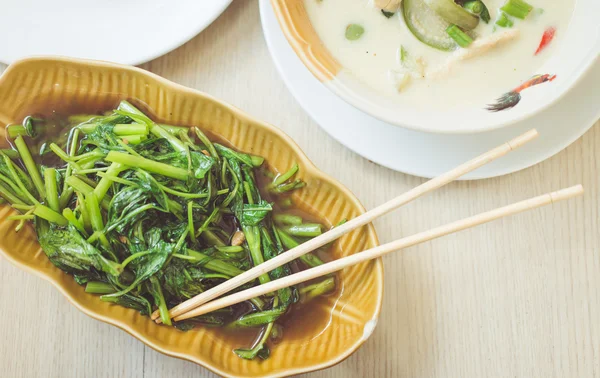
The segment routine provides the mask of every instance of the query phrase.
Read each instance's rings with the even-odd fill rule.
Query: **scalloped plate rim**
[[[7,67],[0,77],[0,86],[4,84],[11,72],[17,69],[20,64],[25,64],[31,61],[46,61],[76,63],[76,64],[102,66],[136,72],[155,80],[158,84],[205,98],[217,102],[228,109],[238,117],[251,121],[252,127],[262,127],[276,134],[289,145],[291,149],[296,150],[306,169],[310,170],[316,177],[329,182],[338,190],[346,194],[360,212],[364,213],[365,209],[361,202],[348,188],[332,177],[318,168],[291,137],[275,126],[252,116],[240,109],[207,93],[173,82],[153,73],[137,67],[99,60],[94,60],[56,56],[35,56],[18,60]],[[235,377],[208,362],[163,348],[156,345],[145,337],[142,333],[135,332],[120,320],[104,316],[81,305],[63,286],[60,282],[51,277],[43,271],[24,264],[14,258],[0,246],[0,255],[5,258],[12,264],[22,270],[31,273],[49,282],[76,308],[93,319],[118,327],[154,350],[165,355],[196,363],[216,374],[226,377]],[[301,368],[282,370],[262,377],[275,378],[311,372],[331,367],[343,361],[359,349],[373,333],[372,331],[366,338],[362,337],[345,351],[335,358],[316,365]],[[384,273],[382,257],[374,260],[378,284],[381,288],[378,293],[375,311],[371,320],[377,320],[381,313],[384,288]],[[373,243],[380,245],[376,230],[371,223],[366,225],[372,232]]]

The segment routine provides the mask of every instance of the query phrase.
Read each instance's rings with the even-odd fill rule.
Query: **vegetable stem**
[[[0,181],[4,181],[10,188],[13,194],[15,195],[25,203],[28,199],[26,194],[21,190],[18,185],[13,182],[10,178],[0,174]]]
[[[73,190],[69,190],[69,187],[65,179],[72,175],[72,165],[68,164],[64,175],[65,181],[64,179],[62,191],[60,195],[60,206],[61,208],[65,207],[70,200],[73,194]],[[79,129],[75,128],[70,135],[71,141],[67,152],[68,152],[70,158],[74,158],[76,154],[80,131]]]
[[[244,272],[242,270],[228,263],[218,259],[213,258],[199,252],[190,249],[186,249],[187,253],[191,257],[197,262],[202,263],[206,268],[216,272],[224,274],[230,277],[234,277]]]
[[[252,348],[253,349],[247,349],[241,348],[233,350],[239,357],[250,360],[254,359],[257,356],[264,350],[262,349],[269,348],[265,345],[271,332],[274,323],[272,321],[266,325],[260,338]],[[267,354],[268,357],[268,351]]]
[[[12,220],[31,220],[35,218],[34,215],[12,215],[10,216],[9,216],[5,219]]]
[[[88,209],[86,203],[85,198],[85,194],[81,192],[76,191],[76,193],[78,205],[77,209],[78,209],[81,215],[81,223],[82,223],[85,230],[88,231],[92,229],[91,224],[91,222]],[[92,194],[93,196],[93,191]]]
[[[83,123],[88,122],[95,118],[100,118],[99,116],[90,114],[83,114],[79,115],[73,115],[69,116],[67,120],[70,124],[77,125]]]
[[[117,176],[115,176],[109,175],[104,172],[100,171],[96,175],[103,178],[105,177],[110,180],[114,182],[129,186],[139,186],[134,182],[129,180],[123,179]]]
[[[514,22],[508,17],[506,13],[502,12],[501,11],[495,23],[497,25],[504,28],[509,28],[513,26]]]
[[[262,251],[261,244],[261,240],[260,229],[256,226],[248,226],[242,225],[242,227],[254,266],[258,266],[264,262],[264,257]],[[263,273],[259,278],[259,282],[262,284],[269,282],[270,280],[268,273]]]
[[[525,19],[529,14],[533,8],[533,6],[526,2],[522,0],[508,0],[500,9],[509,15],[521,19]]]
[[[179,139],[169,132],[163,128],[155,124],[150,127],[150,133],[159,138],[163,138],[167,140],[175,150],[183,153],[187,152],[187,147]]]
[[[159,183],[159,187],[164,191],[170,194],[184,198],[189,199],[193,199],[206,198],[210,195],[207,193],[187,193],[178,191],[170,188]],[[229,189],[222,189],[218,191],[217,190],[217,195],[221,195],[229,193]]]
[[[264,158],[260,156],[254,155],[250,155],[250,158],[252,162],[252,166],[255,167],[259,167],[263,164],[264,160]]]
[[[207,149],[211,156],[212,156],[216,159],[219,160],[220,158],[213,144],[208,138],[198,127],[194,127],[194,130],[198,138]]]
[[[105,249],[110,252],[112,249],[110,243],[106,237],[104,233],[104,222],[102,216],[98,199],[95,193],[89,193],[85,198],[91,225],[94,232],[98,234],[100,242]]]
[[[87,123],[79,125],[78,124],[77,129],[80,130],[83,134],[87,135],[92,133],[96,128],[98,124],[96,123]]]
[[[136,145],[137,145],[146,140],[148,138],[144,135],[124,135],[120,137],[125,144]]]
[[[217,215],[219,211],[219,208],[215,208],[212,212],[205,220],[202,225],[197,231],[195,236],[197,237],[201,235],[208,227],[213,221]]]
[[[16,125],[10,125],[6,127],[6,131],[9,138],[13,139],[19,136],[25,136],[29,135],[25,127],[21,125],[18,125],[14,124]]]
[[[215,233],[210,230],[204,230],[201,235],[201,239],[209,245],[220,246],[225,246],[225,244]]]
[[[147,255],[151,253],[150,251],[142,251],[137,253],[136,253],[129,256],[120,264],[121,268],[123,269],[132,261],[136,259]]]
[[[65,180],[67,184],[74,189],[74,191],[80,192],[85,195],[89,195],[89,194],[94,192],[94,188],[85,182],[81,179],[75,176],[70,176]],[[110,202],[111,198],[109,196],[105,195],[101,202],[101,206],[106,210],[108,210],[110,206]]]
[[[291,236],[280,229],[275,227],[275,230],[285,248],[289,250],[294,248],[300,245],[298,241]],[[299,258],[302,263],[309,267],[315,267],[323,264],[323,261],[315,255],[311,253],[303,255]]]
[[[473,39],[464,32],[456,25],[450,25],[446,30],[446,31],[451,38],[460,46],[464,48],[468,47],[473,41]]]
[[[244,251],[244,248],[241,246],[217,246],[215,247],[219,252],[228,253],[239,253]]]
[[[13,180],[19,188],[24,196],[26,196],[30,204],[34,204],[38,203],[37,199],[30,192],[21,179],[22,177],[25,178],[25,173],[20,170],[5,154],[3,158],[7,168]],[[23,175],[19,175],[20,172]]]
[[[70,223],[78,229],[82,234],[87,236],[87,233],[82,223],[78,220],[73,211],[69,208],[65,208],[64,210],[63,208],[62,214],[69,222]]]
[[[273,182],[273,186],[278,186],[289,180],[291,178],[298,172],[299,168],[298,164],[296,162],[288,171],[281,175],[277,176]]]
[[[18,136],[15,140],[14,143],[29,174],[40,197],[41,198],[45,198],[46,196],[44,185],[40,172],[37,166],[32,157],[28,147],[22,136]]]
[[[131,167],[140,168],[152,173],[154,173],[184,181],[188,180],[188,171],[184,169],[155,161],[142,157],[133,156],[122,152],[110,151],[105,159],[110,162],[123,164]]]
[[[194,202],[190,201],[187,204],[187,208],[188,228],[188,234],[189,234],[192,241],[195,244],[196,240],[193,216],[193,203]]]
[[[461,6],[466,9],[472,13],[479,15],[483,10],[484,7],[482,2],[479,0],[476,0],[472,1],[467,1]]]
[[[299,293],[303,296],[301,301],[304,303],[308,302],[317,297],[325,294],[329,293],[335,289],[335,277],[330,277],[326,279],[317,283],[306,286],[299,289]]]
[[[281,227],[284,231],[294,236],[305,237],[315,237],[321,235],[322,231],[322,227],[320,224],[312,223],[306,223],[298,225],[292,225]]]
[[[113,286],[107,283],[90,281],[86,285],[85,292],[93,294],[108,294],[113,293],[116,291]]]
[[[0,154],[3,154],[7,156],[12,159],[18,159],[19,157],[19,156],[18,152],[12,149],[0,149]]]
[[[147,135],[149,130],[147,125],[135,123],[129,124],[116,124],[113,129],[114,133],[119,136],[132,135]]]
[[[7,187],[1,182],[0,183],[0,196],[7,200],[11,205],[18,204],[22,205],[26,205],[26,203],[22,200]]]
[[[45,206],[38,203],[35,206],[34,214],[39,217],[45,219],[50,222],[57,224],[60,226],[65,226],[69,223],[67,219],[60,214],[49,208]]]
[[[85,198],[87,202],[88,207],[88,211],[90,215],[91,224],[94,231],[100,231],[104,228],[102,216],[100,210],[98,199],[93,193],[89,193]]]
[[[189,128],[185,126],[179,126],[163,124],[159,124],[157,125],[170,133],[174,135],[178,135],[180,131],[185,131],[186,133],[189,132]]]
[[[94,193],[98,201],[102,201],[109,189],[113,182],[107,177],[102,177],[98,184],[94,190]],[[106,176],[118,176],[118,174],[127,168],[121,164],[114,162],[113,163],[106,172]]]
[[[51,209],[57,212],[61,213],[58,193],[57,182],[57,174],[56,169],[52,168],[46,168],[44,171],[44,176],[46,196],[47,203]]]
[[[273,217],[274,221],[281,224],[288,225],[299,225],[303,223],[303,219],[299,216],[288,214],[274,214]]]
[[[171,326],[172,324],[167,306],[160,284],[158,280],[155,276],[151,276],[149,279],[152,291],[155,301],[155,303],[159,310],[162,323],[166,325]]]

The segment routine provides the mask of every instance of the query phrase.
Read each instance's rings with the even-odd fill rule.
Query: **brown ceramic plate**
[[[301,178],[307,182],[307,187],[294,194],[295,202],[332,224],[355,217],[364,211],[363,207],[350,191],[315,167],[295,143],[281,131],[203,93],[178,85],[138,68],[95,61],[53,58],[33,58],[13,63],[0,78],[0,143],[4,143],[4,125],[20,121],[25,115],[48,110],[90,112],[112,109],[121,99],[128,99],[140,106],[157,120],[178,125],[196,125],[229,142],[239,150],[264,156],[276,170],[285,170],[296,161],[300,166]],[[276,377],[302,373],[332,366],[349,356],[369,337],[376,325],[382,302],[383,268],[381,259],[346,269],[339,274],[341,284],[337,294],[322,302],[319,312],[322,316],[308,324],[306,330],[284,338],[273,350],[267,361],[249,361],[238,358],[232,351],[235,345],[213,329],[198,329],[182,332],[170,327],[160,326],[135,311],[100,301],[96,296],[88,294],[71,277],[52,265],[41,250],[32,229],[26,228],[17,234],[14,230],[14,223],[5,219],[13,210],[6,206],[0,208],[0,253],[11,262],[48,280],[64,294],[72,304],[91,317],[119,327],[159,352],[195,362],[223,376],[250,377]],[[379,245],[373,225],[361,228],[339,239],[334,258],[338,258]]]

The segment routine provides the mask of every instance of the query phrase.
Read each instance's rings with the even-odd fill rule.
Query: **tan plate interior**
[[[128,99],[143,107],[158,120],[179,125],[196,125],[223,138],[242,151],[264,156],[276,170],[285,170],[296,161],[300,166],[300,175],[307,183],[307,187],[295,194],[294,200],[308,207],[332,224],[355,217],[365,210],[350,191],[315,167],[295,143],[277,128],[252,118],[240,111],[205,94],[173,83],[138,68],[94,61],[52,58],[33,58],[13,63],[0,78],[0,126],[21,121],[25,115],[50,109],[66,112],[73,108],[90,112],[111,109],[122,99]],[[246,377],[291,375],[328,367],[343,360],[358,348],[371,333],[380,311],[383,291],[383,265],[379,260],[349,268],[340,273],[342,285],[339,296],[328,299],[329,325],[318,332],[308,333],[292,340],[285,339],[273,349],[271,357],[265,361],[246,361],[232,354],[233,346],[209,329],[198,329],[186,332],[155,324],[135,311],[100,301],[96,296],[87,294],[71,277],[52,265],[41,250],[30,227],[17,234],[14,230],[14,223],[5,219],[13,211],[6,206],[0,208],[0,253],[18,266],[39,275],[52,283],[79,309],[90,316],[121,328],[151,347],[165,354],[195,362],[221,375]],[[370,224],[343,237],[334,252],[337,258],[379,245],[374,228]]]

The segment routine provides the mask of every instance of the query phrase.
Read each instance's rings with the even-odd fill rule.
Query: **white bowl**
[[[347,102],[364,112],[391,124],[420,131],[439,133],[472,133],[488,131],[510,125],[530,117],[544,110],[568,92],[590,67],[595,64],[600,53],[600,24],[596,18],[600,11],[600,0],[577,0],[570,24],[562,37],[562,42],[553,55],[539,70],[539,74],[557,75],[555,79],[550,82],[528,88],[517,106],[498,112],[491,112],[483,107],[468,107],[443,111],[425,111],[378,93],[363,83],[348,69],[340,65],[326,49],[313,28],[305,9],[303,1],[271,0],[275,13],[286,36],[296,53],[311,72],[329,89]],[[507,83],[507,93],[522,83]],[[489,99],[489,103],[496,99]]]

